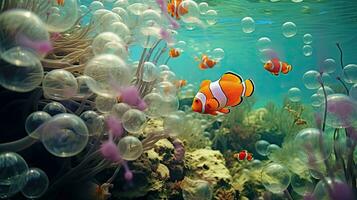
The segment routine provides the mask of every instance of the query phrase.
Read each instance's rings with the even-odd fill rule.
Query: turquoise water
[[[198,83],[202,80],[207,79],[214,80],[219,78],[222,73],[229,70],[239,73],[244,79],[252,78],[256,86],[256,92],[257,104],[264,105],[267,99],[272,100],[277,103],[281,103],[283,97],[291,87],[297,87],[301,89],[305,103],[309,103],[310,97],[314,91],[307,90],[302,83],[302,75],[310,69],[317,70],[320,63],[327,58],[333,58],[339,63],[339,52],[334,43],[340,42],[344,51],[344,64],[354,63],[357,55],[355,49],[357,42],[357,11],[357,1],[306,1],[299,3],[294,3],[290,1],[273,2],[267,1],[245,1],[230,0],[226,1],[207,1],[218,13],[218,21],[216,25],[203,30],[199,29],[191,31],[181,31],[179,37],[186,41],[191,45],[197,46],[203,52],[207,49],[222,48],[225,52],[225,57],[219,65],[213,69],[203,71],[197,68],[197,64],[190,55],[197,53],[188,49],[179,60],[170,61],[173,70],[182,78],[194,83]],[[269,37],[277,50],[281,60],[285,61],[293,66],[293,70],[289,74],[276,77],[264,70],[256,46],[257,42],[260,37]],[[253,33],[247,34],[242,31],[241,19],[248,16],[252,17],[257,22],[256,29]],[[308,33],[313,36],[313,54],[309,57],[303,56],[303,35]],[[293,38],[285,38],[282,33],[282,25],[289,21],[294,22],[299,30]],[[338,66],[337,73],[341,72],[340,66]]]

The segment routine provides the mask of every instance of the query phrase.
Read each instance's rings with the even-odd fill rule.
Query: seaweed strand
[[[340,56],[340,62],[341,68],[343,71],[344,66],[343,59],[343,52],[341,47],[339,43],[336,43],[338,50],[339,48]],[[349,94],[349,90],[346,85],[341,79],[340,77],[335,78],[342,84],[345,89],[347,93],[348,96]]]

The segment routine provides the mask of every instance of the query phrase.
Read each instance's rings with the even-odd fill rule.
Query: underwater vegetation
[[[345,64],[343,47],[345,43],[335,43],[340,59],[324,58],[315,69],[308,69],[301,78],[305,89],[290,86],[284,98],[280,100],[264,98],[264,105],[256,103],[262,98],[257,93],[262,85],[249,76],[228,70],[217,75],[215,79],[197,77],[198,83],[190,82],[175,73],[175,63],[194,50],[192,61],[203,77],[210,71],[220,69],[227,59],[224,46],[202,51],[191,45],[192,39],[184,41],[181,36],[186,31],[192,32],[210,29],[220,22],[220,13],[214,9],[224,1],[162,0],[103,0],[99,1],[59,0],[1,0],[0,5],[0,113],[1,117],[0,150],[0,199],[87,200],[119,200],[159,199],[182,200],[289,199],[335,199],[352,200],[357,198],[357,64]],[[256,38],[260,72],[275,79],[296,76],[294,62],[286,59],[268,36]],[[240,22],[241,30],[244,34],[254,34],[258,25],[270,26],[277,23],[267,19],[253,20],[254,16],[244,16]],[[306,57],[313,56],[313,35],[307,32],[303,37],[302,55]],[[288,21],[282,24],[282,38],[295,38],[298,28],[295,23]],[[302,14],[316,12],[311,8],[302,6]],[[302,94],[304,90],[314,91],[309,100]],[[274,1],[245,1],[250,4],[269,3]],[[262,10],[266,15],[273,15],[274,8]],[[282,3],[301,3],[301,0],[282,1]],[[244,8],[237,8],[237,13],[243,13]],[[321,4],[327,1],[306,1]]]

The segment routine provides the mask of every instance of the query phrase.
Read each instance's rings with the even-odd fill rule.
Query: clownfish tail
[[[255,86],[254,85],[253,81],[250,79],[249,79],[245,81],[245,85],[246,89],[245,94],[244,96],[249,97],[253,94]]]

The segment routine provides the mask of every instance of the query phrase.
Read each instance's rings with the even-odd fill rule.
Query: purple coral
[[[174,139],[174,141],[172,143],[175,149],[174,154],[176,162],[177,161],[181,161],[183,160],[185,155],[185,151],[183,143],[179,140],[178,139]]]
[[[121,89],[120,94],[121,92],[120,98],[122,102],[132,106],[137,106],[139,104],[141,99],[138,91],[136,87],[134,86],[130,86],[123,89]]]
[[[117,118],[113,116],[110,116],[106,119],[106,123],[108,128],[110,132],[114,138],[118,138],[121,137],[124,132],[123,126],[121,122]]]
[[[120,162],[122,159],[116,145],[115,144],[112,140],[108,140],[101,145],[100,150],[101,153],[105,159],[115,162]]]

